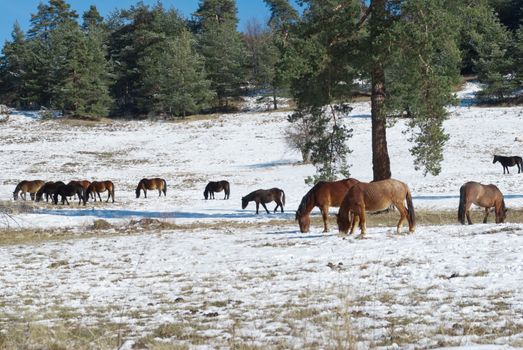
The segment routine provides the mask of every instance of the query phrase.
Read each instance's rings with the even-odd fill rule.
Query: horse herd
[[[115,188],[112,181],[95,181],[91,182],[87,180],[78,181],[74,180],[66,184],[61,181],[51,181],[45,182],[41,180],[34,180],[30,181],[24,180],[17,184],[13,193],[13,199],[17,201],[18,197],[26,200],[26,194],[29,193],[31,200],[38,202],[42,200],[44,196],[47,202],[51,199],[52,204],[58,204],[58,200],[60,195],[62,204],[69,204],[68,197],[76,196],[79,201],[79,205],[83,202],[84,206],[91,197],[95,202],[97,198],[102,201],[100,193],[108,192],[106,203],[111,199],[114,204],[115,198]],[[163,191],[165,197],[167,185],[164,179],[159,178],[145,179],[140,180],[136,189],[136,198],[139,198],[141,192],[143,191],[145,197],[147,197],[147,190],[158,190],[160,196]]]
[[[339,232],[343,234],[352,234],[358,225],[363,238],[366,231],[366,212],[378,212],[394,208],[399,211],[400,217],[396,227],[399,234],[404,222],[408,222],[409,232],[414,232],[416,221],[411,192],[406,184],[398,180],[390,179],[365,183],[353,178],[336,181],[320,181],[303,196],[295,215],[296,220],[302,233],[310,232],[310,213],[314,207],[319,207],[323,221],[323,232],[328,232],[328,213],[330,207],[338,207],[337,222]],[[108,192],[106,203],[111,199],[114,203],[114,184],[110,181],[71,181],[67,184],[61,181],[53,182],[45,182],[40,180],[28,181],[23,180],[17,185],[13,193],[13,199],[25,199],[28,192],[32,200],[39,201],[45,196],[46,200],[52,199],[52,203],[57,204],[60,195],[62,204],[69,203],[67,197],[76,196],[83,205],[90,199],[103,201],[99,193]],[[495,210],[496,223],[504,222],[507,212],[502,192],[494,185],[484,185],[477,182],[468,182],[461,186],[458,213],[458,222],[472,224],[470,217],[470,206],[474,204],[485,208],[484,224],[486,223],[491,207]],[[279,207],[283,214],[285,202],[285,192],[278,188],[256,190],[241,198],[243,210],[253,200],[256,205],[256,214],[258,214],[260,203],[269,214],[266,203],[276,202],[275,213]],[[142,191],[147,199],[147,190],[157,190],[159,195],[166,196],[167,184],[163,178],[141,179],[136,188],[136,198],[139,198]],[[214,193],[224,191],[224,199],[230,199],[230,185],[227,180],[208,182],[203,193],[206,200],[215,198]]]

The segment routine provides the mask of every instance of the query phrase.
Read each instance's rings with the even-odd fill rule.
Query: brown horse
[[[26,193],[30,194],[31,201],[35,199],[35,195],[38,191],[44,184],[45,182],[41,180],[35,180],[31,181],[23,180],[17,185],[13,193],[13,200],[17,200],[20,192],[20,197],[24,200],[26,200]]]
[[[163,191],[165,197],[166,195],[167,186],[165,180],[161,178],[155,178],[149,179],[145,178],[141,180],[140,181],[135,191],[136,193],[136,198],[139,198],[140,195],[140,191],[143,190],[145,198],[147,198],[147,190],[152,190],[157,189],[159,193],[159,197]]]
[[[107,203],[112,196],[112,202],[114,203],[115,199],[114,198],[114,187],[113,182],[109,181],[93,181],[88,187],[86,190],[86,200],[88,200],[90,194],[95,196],[94,197],[94,201],[96,202],[96,195],[98,195],[99,200],[102,201],[100,194],[102,192],[108,191],[108,196],[106,201]]]
[[[53,182],[54,181],[49,181],[44,184],[37,192],[35,198],[36,202],[39,202],[42,198],[44,194],[46,196],[46,200],[48,203],[49,197],[53,196],[57,188],[62,185],[65,185],[65,183],[61,181]]]
[[[267,190],[261,189],[254,191],[242,198],[242,209],[245,209],[250,201],[256,201],[256,214],[260,213],[259,212],[259,205],[261,204],[269,215],[269,212],[265,204],[270,202],[275,201],[277,205],[274,210],[275,213],[280,206],[282,214],[284,212],[283,208],[285,204],[285,195],[284,191],[278,188],[272,188]]]
[[[474,204],[485,208],[485,214],[483,223],[486,223],[490,208],[495,207],[496,223],[503,223],[506,217],[506,212],[507,210],[505,206],[504,197],[500,190],[493,184],[485,185],[475,182],[468,182],[460,187],[460,200],[458,210],[458,221],[465,225],[465,215],[469,224],[473,224],[470,217],[470,208],[472,204]]]
[[[381,211],[387,209],[392,205],[398,209],[400,213],[400,219],[397,225],[397,233],[400,233],[403,222],[407,218],[409,226],[409,232],[414,232],[415,226],[415,214],[410,191],[407,185],[400,181],[392,179],[385,180],[368,183],[358,183],[351,188],[347,193],[340,207],[337,217],[339,231],[346,234],[350,226],[351,227],[350,234],[353,234],[358,218],[360,223],[361,237],[364,236],[366,229],[366,211]],[[405,200],[407,204],[405,207]]]
[[[208,198],[212,199],[216,198],[214,196],[214,192],[220,192],[223,190],[225,194],[224,199],[229,199],[230,193],[230,185],[228,181],[223,180],[221,181],[216,181],[218,182],[210,181],[206,186],[204,192],[204,197],[207,201]]]
[[[299,222],[300,231],[303,233],[309,232],[310,224],[310,217],[309,213],[317,206],[320,210],[322,215],[324,226],[324,232],[328,232],[328,215],[329,207],[339,207],[341,204],[348,190],[357,183],[359,183],[359,181],[355,179],[350,178],[342,180],[331,182],[320,181],[309,190],[302,199],[297,211],[295,218]]]
[[[505,174],[505,169],[508,174],[509,172],[508,166],[509,167],[511,167],[517,165],[518,169],[518,173],[520,173],[523,168],[523,161],[522,157],[518,156],[504,156],[494,155],[493,164],[494,164],[499,161],[500,163],[503,167],[503,174]]]

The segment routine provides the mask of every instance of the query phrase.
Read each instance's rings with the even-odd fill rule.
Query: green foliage
[[[199,8],[195,14],[197,18],[198,37],[199,53],[205,58],[205,69],[211,82],[211,88],[215,92],[220,107],[227,107],[229,98],[239,95],[241,86],[245,83],[245,73],[243,69],[243,59],[245,56],[245,50],[240,33],[236,30],[237,20],[237,12],[234,0],[203,0],[200,4]]]
[[[308,133],[300,143],[294,146],[310,156],[310,160],[315,166],[317,170],[316,175],[310,177],[305,180],[306,183],[313,184],[319,181],[333,181],[339,176],[347,177],[350,175],[347,157],[351,152],[346,143],[347,139],[352,136],[352,130],[340,123],[339,118],[340,113],[348,113],[346,105],[335,106],[324,107],[326,108],[312,107],[303,108],[289,116],[288,120],[292,123],[303,126],[302,130],[306,130]]]
[[[424,175],[428,173],[435,175],[440,174],[443,157],[443,147],[449,136],[443,131],[443,122],[447,117],[446,106],[454,102],[452,89],[459,81],[460,55],[457,36],[459,25],[456,17],[446,9],[445,2],[437,0],[430,2],[419,0],[410,0],[400,8],[402,16],[395,21],[389,32],[391,45],[388,63],[385,67],[388,96],[385,103],[387,115],[397,115],[406,112],[410,118],[408,124],[412,134],[409,140],[413,142],[413,146],[410,150],[414,158],[415,170],[422,170]]]

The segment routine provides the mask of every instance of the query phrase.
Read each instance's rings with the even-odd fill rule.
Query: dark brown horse
[[[302,199],[297,211],[295,218],[299,222],[300,231],[303,233],[309,232],[310,224],[310,217],[309,213],[317,206],[320,210],[322,215],[324,226],[323,232],[328,232],[328,215],[329,207],[339,207],[341,204],[348,190],[357,183],[359,183],[359,181],[355,179],[349,178],[343,180],[331,182],[320,181],[309,190]]]
[[[270,202],[275,201],[277,205],[274,210],[275,213],[280,206],[282,214],[284,212],[283,208],[285,204],[285,195],[284,191],[278,188],[272,188],[267,190],[261,189],[254,191],[242,198],[242,209],[245,209],[250,201],[255,201],[256,205],[256,214],[260,213],[259,212],[259,205],[261,204],[264,208],[268,214],[270,214],[265,204]]]
[[[71,197],[77,195],[79,199],[79,204],[83,203],[84,207],[86,204],[86,197],[84,188],[79,183],[73,182],[66,185],[64,184],[58,185],[55,190],[53,196],[53,203],[58,205],[58,196],[61,196],[61,200],[62,204],[68,203],[66,204],[69,205],[69,200],[68,202],[67,197]]]
[[[53,196],[57,188],[62,185],[65,185],[64,182],[60,181],[55,182],[51,181],[49,181],[44,184],[37,192],[35,198],[36,202],[42,201],[41,200],[44,194],[46,196],[46,200],[48,203],[49,198]]]
[[[361,237],[364,236],[366,229],[366,211],[372,212],[385,210],[392,205],[398,209],[400,213],[400,219],[397,225],[397,233],[400,233],[403,222],[407,218],[409,226],[409,232],[414,232],[415,226],[415,214],[410,191],[407,185],[400,181],[392,179],[385,180],[368,183],[361,182],[354,185],[347,193],[340,207],[337,217],[339,231],[346,234],[350,226],[350,234],[353,234],[358,218],[360,223]],[[405,207],[405,200],[407,204]]]
[[[500,163],[503,167],[503,174],[505,174],[505,168],[507,173],[509,173],[509,171],[508,167],[513,167],[511,166],[517,165],[518,169],[518,173],[520,173],[523,168],[523,162],[522,157],[518,156],[504,156],[494,155],[493,164],[494,164],[499,161]]]
[[[106,201],[107,203],[112,196],[112,202],[114,203],[115,199],[114,198],[114,187],[113,182],[109,181],[93,181],[88,187],[86,191],[86,200],[88,200],[90,194],[94,195],[94,200],[96,203],[96,196],[98,195],[99,200],[102,201],[100,194],[102,192],[108,191],[108,196]]]
[[[485,208],[485,214],[483,223],[486,223],[490,208],[495,207],[496,223],[503,223],[506,217],[506,212],[507,210],[505,206],[504,197],[500,190],[493,184],[485,185],[475,182],[468,182],[460,187],[460,200],[458,210],[458,221],[465,225],[465,215],[469,224],[473,224],[470,217],[470,208],[472,204],[474,204]]]
[[[230,185],[228,181],[223,180],[221,181],[216,181],[218,182],[210,181],[206,186],[204,192],[204,197],[207,201],[208,198],[213,199],[215,198],[214,193],[215,192],[220,192],[223,190],[225,194],[224,199],[229,199],[230,193]]]
[[[24,180],[17,184],[17,185],[13,193],[13,200],[17,200],[20,192],[20,197],[24,200],[26,200],[26,193],[30,194],[31,201],[35,199],[35,195],[38,191],[44,184],[45,182],[41,180],[36,180],[30,181]]]
[[[140,191],[143,190],[145,198],[147,198],[147,190],[152,190],[157,189],[159,193],[159,197],[163,191],[165,197],[166,195],[167,186],[165,180],[161,178],[155,178],[149,179],[145,178],[141,180],[140,181],[135,191],[136,193],[136,198],[139,198],[140,194]]]

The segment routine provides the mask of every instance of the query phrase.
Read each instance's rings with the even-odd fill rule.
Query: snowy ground
[[[290,221],[302,197],[309,188],[302,179],[314,173],[313,166],[300,164],[300,155],[287,147],[282,134],[288,125],[285,112],[251,112],[187,122],[114,122],[92,125],[78,122],[36,121],[33,115],[13,115],[0,125],[0,198],[10,207],[13,188],[22,179],[64,180],[78,179],[111,180],[116,184],[116,203],[67,207],[30,203],[0,224],[16,229],[75,232],[71,237],[0,246],[0,325],[40,322],[51,325],[65,320],[91,326],[105,322],[124,324],[127,349],[152,332],[149,342],[163,341],[203,348],[248,346],[264,348],[349,348],[424,348],[489,343],[523,348],[523,225],[510,222],[510,211],[507,224],[426,226],[419,226],[414,235],[393,235],[390,227],[370,228],[367,240],[342,239],[333,232],[324,236],[317,224],[310,234],[302,235]],[[450,135],[441,176],[426,176],[414,171],[403,120],[388,129],[388,140],[393,177],[410,184],[416,208],[425,210],[456,209],[460,184],[470,180],[496,184],[505,195],[508,208],[523,208],[523,175],[512,168],[510,175],[503,175],[500,164],[492,164],[493,154],[523,155],[523,108],[480,108],[473,106],[473,93],[477,85],[468,83],[459,95],[462,101],[444,125]],[[350,141],[352,176],[364,181],[372,179],[369,103],[360,103],[344,120],[355,132]],[[285,214],[254,215],[254,204],[242,211],[240,197],[257,188],[279,187],[285,190],[287,201]],[[168,184],[167,197],[134,198],[134,187],[142,177],[164,177]],[[231,200],[203,200],[203,189],[209,180],[227,179],[231,184]],[[171,224],[186,225],[187,229],[159,229],[145,225],[143,230],[118,231],[139,218],[152,218]],[[117,227],[99,233],[88,232],[95,219],[103,219]],[[157,333],[161,325],[176,325],[176,332]]]

